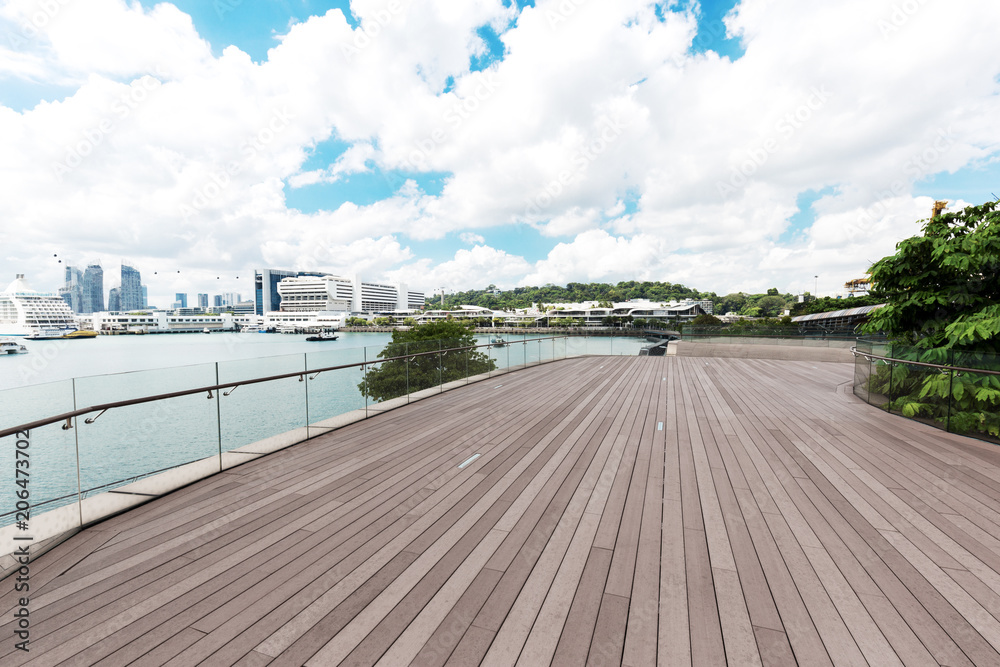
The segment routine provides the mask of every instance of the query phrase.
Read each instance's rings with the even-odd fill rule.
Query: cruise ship
[[[37,292],[31,289],[22,274],[17,274],[15,279],[0,295],[0,336],[64,335],[78,330],[73,313],[68,304],[56,294]]]

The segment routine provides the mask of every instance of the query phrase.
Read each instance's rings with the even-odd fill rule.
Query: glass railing
[[[387,410],[471,382],[557,360],[586,355],[637,355],[644,342],[643,338],[508,335],[477,337],[474,348],[449,340],[431,340],[362,348],[350,348],[96,376],[0,391],[0,462],[21,494],[7,493],[0,496],[0,555],[11,553],[15,537],[30,535],[35,542],[66,532],[226,469]],[[27,426],[19,433],[14,432],[18,424]]]
[[[884,410],[955,433],[1000,444],[1000,356],[988,354],[955,352],[951,350],[927,350],[895,344],[859,340],[856,346],[854,382],[853,391],[861,399]]]

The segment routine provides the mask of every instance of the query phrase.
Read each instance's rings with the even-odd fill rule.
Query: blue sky
[[[0,165],[14,195],[0,204],[4,224],[32,230],[0,251],[0,273],[37,273],[36,284],[59,286],[52,255],[77,260],[132,258],[152,281],[150,297],[166,303],[175,292],[248,291],[253,268],[267,267],[357,273],[431,290],[583,281],[664,280],[715,292],[811,289],[818,272],[821,292],[833,294],[913,232],[934,198],[975,205],[1000,194],[1000,130],[986,120],[1000,112],[1000,69],[989,39],[976,37],[1000,9],[966,0],[899,15],[892,0],[843,0],[838,9],[790,0],[621,2],[473,0],[416,0],[396,5],[309,0],[177,0],[172,3],[95,0],[86,7],[59,3],[43,22],[15,2],[0,9],[0,25],[9,37],[0,54]]]

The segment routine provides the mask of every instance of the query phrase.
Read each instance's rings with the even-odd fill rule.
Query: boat
[[[307,337],[306,341],[312,342],[321,341],[326,341],[337,340],[338,336],[335,332],[321,332],[319,334]]]
[[[27,347],[10,338],[3,339],[0,339],[0,356],[6,355],[27,353],[28,351]]]
[[[98,334],[94,331],[82,330],[67,331],[61,330],[46,330],[41,332],[32,334],[25,336],[25,340],[41,341],[96,338]]]
[[[78,330],[74,314],[67,303],[56,294],[33,291],[26,281],[23,274],[17,274],[15,279],[0,295],[0,336],[34,336],[46,339],[59,338]]]
[[[509,345],[503,338],[498,336],[498,337],[491,338],[490,343],[495,347],[501,347]]]
[[[208,327],[204,327],[206,328],[203,328],[202,333],[209,334],[211,333],[211,331]]]

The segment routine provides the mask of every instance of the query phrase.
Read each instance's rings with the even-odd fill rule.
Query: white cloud
[[[398,275],[425,289],[474,279],[503,284],[656,278],[722,292],[750,288],[811,289],[812,274],[828,275],[830,291],[887,252],[928,212],[915,183],[977,164],[996,171],[1000,140],[1000,68],[985,27],[1000,22],[1000,3],[927,3],[899,18],[894,0],[846,0],[832,5],[781,0],[742,0],[726,21],[747,51],[738,61],[688,51],[698,27],[691,11],[667,12],[663,22],[647,0],[578,3],[544,0],[517,13],[499,0],[404,2],[392,13],[381,0],[354,1],[351,6],[362,27],[352,28],[339,9],[294,24],[259,64],[234,46],[215,56],[188,16],[167,2],[148,8],[121,0],[79,2],[14,0],[0,6],[0,25],[10,36],[0,48],[0,77],[69,88],[72,94],[18,111],[0,106],[0,174],[12,195],[0,200],[0,224],[7,233],[0,275],[28,272],[36,285],[57,285],[58,267],[45,260],[54,253],[135,258],[141,266],[177,265],[186,272],[237,274],[262,264]],[[537,263],[538,249],[487,247],[479,231],[526,223],[547,237],[569,238]],[[372,186],[343,198],[347,176],[394,171],[445,173],[440,193],[391,177],[385,189]],[[438,265],[410,251],[408,242],[456,238],[473,247]],[[295,188],[338,183],[338,197],[313,214],[288,205]],[[469,69],[487,48],[477,30],[486,23],[502,33],[504,57],[480,73]],[[802,192],[832,191],[814,204],[815,222],[795,235],[785,235]],[[350,146],[327,166],[304,166],[319,145],[332,139]]]

